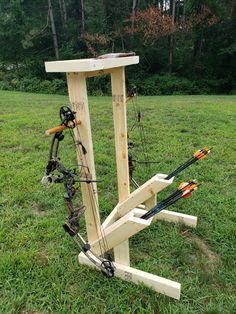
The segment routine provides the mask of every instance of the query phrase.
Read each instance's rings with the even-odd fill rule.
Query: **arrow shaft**
[[[168,175],[165,179],[166,180],[168,180],[175,176],[182,171],[198,160],[199,159],[195,157],[191,157],[193,158],[190,158],[187,162],[180,166]]]

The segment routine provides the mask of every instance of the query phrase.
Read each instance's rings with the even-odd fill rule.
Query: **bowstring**
[[[133,109],[135,116],[135,121],[131,127],[129,133],[133,131],[136,127],[138,129],[139,133],[140,140],[141,144],[142,152],[146,167],[148,170],[148,174],[151,175],[151,164],[150,160],[148,156],[147,142],[145,132],[144,126],[142,120],[142,114],[141,107],[138,101],[138,94],[136,93],[135,99],[132,99],[132,103]]]
[[[103,226],[101,225],[99,217],[96,209],[99,208],[98,200],[96,196],[95,195],[95,189],[93,186],[93,182],[90,182],[88,187],[87,185],[91,205],[92,209],[92,213],[94,220],[96,223],[96,230],[99,241],[98,240],[101,253],[103,257],[106,251],[108,251],[108,245]],[[76,142],[75,136],[72,130],[73,129],[70,129],[70,133],[76,148],[76,150],[79,156],[81,164],[80,166],[84,167],[88,171],[84,171],[86,179],[92,179],[88,178],[88,174],[91,174],[88,165],[87,159],[85,154],[83,154],[81,150],[82,150]],[[81,140],[80,132],[79,131],[77,126],[75,130],[79,139]],[[84,164],[85,161],[85,166]]]

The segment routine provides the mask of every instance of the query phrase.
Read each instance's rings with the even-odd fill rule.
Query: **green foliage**
[[[43,81],[35,77],[27,78],[29,77],[23,78],[12,78],[11,75],[6,75],[3,80],[0,80],[0,89],[5,90],[12,90],[29,92],[36,93],[57,94],[66,94],[66,84],[65,80],[56,79],[50,80],[52,81],[47,80],[43,80]]]
[[[196,85],[195,83],[187,79],[177,77],[173,75],[154,75],[144,80],[138,84],[138,85],[140,89],[140,93],[143,95],[158,95],[191,94],[200,94],[203,92]]]
[[[236,72],[236,1],[220,0],[149,1],[135,1],[130,0],[121,2],[84,0],[84,23],[82,23],[82,12],[81,1],[71,0],[52,1],[52,6],[60,59],[72,59],[92,57],[104,53],[123,51],[134,51],[140,56],[139,73],[132,66],[127,77],[135,84],[141,86],[142,94],[197,94],[219,93],[230,94],[235,90]],[[1,0],[0,5],[0,65],[7,77],[0,77],[0,89],[20,90],[49,93],[65,93],[64,77],[45,73],[44,62],[50,60],[55,60],[55,53],[53,43],[51,24],[48,13],[48,1],[39,1]],[[175,2],[175,23],[173,34],[162,29],[161,36],[157,36],[160,28],[155,17],[151,19],[149,12],[156,11],[161,26],[164,21],[164,17],[172,21],[172,6]],[[109,83],[106,78],[89,80],[90,94],[109,94]],[[133,26],[131,21],[132,7],[135,2],[137,6],[135,10],[135,20]],[[153,39],[147,46],[142,30],[145,27],[145,33]],[[158,11],[163,3],[165,10],[164,15]],[[66,17],[64,17],[61,5],[64,1]],[[146,16],[142,23],[138,18],[140,14]],[[145,79],[145,88],[141,85]],[[170,46],[170,39],[174,40]],[[161,84],[158,88],[156,83]],[[156,73],[160,74],[159,78]]]
[[[231,84],[231,80],[223,79],[213,79],[191,80],[173,75],[154,75],[150,77],[141,81],[138,81],[137,84],[140,94],[145,95],[179,95],[183,94],[183,95],[206,94],[219,94],[223,93],[227,90],[231,90],[232,88]]]
[[[88,86],[87,84],[89,94],[94,96],[105,95],[109,95],[111,92],[111,86],[110,77],[108,76],[96,76],[98,77],[90,78],[88,81]]]
[[[173,75],[154,75],[142,80],[139,78],[130,80],[131,85],[137,85],[140,95],[178,95],[211,94],[219,94],[223,93],[227,90],[233,95],[234,86],[230,79],[213,79],[193,81]],[[56,94],[67,94],[66,79],[41,80],[36,77],[29,78],[16,75],[12,72],[0,72],[0,90],[11,90],[37,93]],[[111,91],[111,84],[109,76],[100,76],[88,79],[87,86],[89,95],[110,95]]]

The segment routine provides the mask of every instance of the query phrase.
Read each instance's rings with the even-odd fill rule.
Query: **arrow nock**
[[[191,197],[192,193],[196,190],[197,190],[200,185],[201,184],[193,184],[192,186],[185,190],[184,191],[182,197],[182,198],[186,198]]]

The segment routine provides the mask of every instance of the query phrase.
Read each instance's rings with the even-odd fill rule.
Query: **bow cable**
[[[104,254],[104,253],[108,251],[108,246],[107,241],[105,235],[104,229],[100,223],[99,222],[100,220],[98,216],[97,211],[96,209],[99,208],[98,200],[96,196],[97,192],[94,188],[93,186],[93,182],[87,185],[87,186],[91,204],[93,217],[95,222],[96,222],[96,227],[97,237],[99,240],[100,252]],[[70,133],[76,148],[79,158],[84,170],[84,173],[86,180],[91,180],[91,175],[86,156],[86,150],[83,149],[83,146],[81,140],[77,141],[76,142],[75,136],[72,129],[70,129]],[[78,128],[76,126],[74,129],[77,134],[77,139],[81,139],[80,133]],[[114,268],[113,262],[109,261],[113,267]]]
[[[143,123],[143,116],[140,105],[138,101],[138,94],[137,89],[138,88],[134,87],[128,92],[127,97],[128,95],[127,99],[132,99],[132,103],[134,115],[134,121],[128,132],[127,136],[129,141],[130,136],[129,135],[136,129],[138,129],[139,138],[140,138],[143,160],[141,161],[134,159],[131,151],[135,146],[136,145],[132,142],[128,142],[129,163],[129,167],[130,181],[136,188],[140,185],[134,180],[133,176],[133,172],[136,168],[136,164],[145,164],[149,177],[151,174],[151,164],[158,163],[160,162],[155,161],[151,161],[148,156],[147,140],[146,139],[145,129]]]

